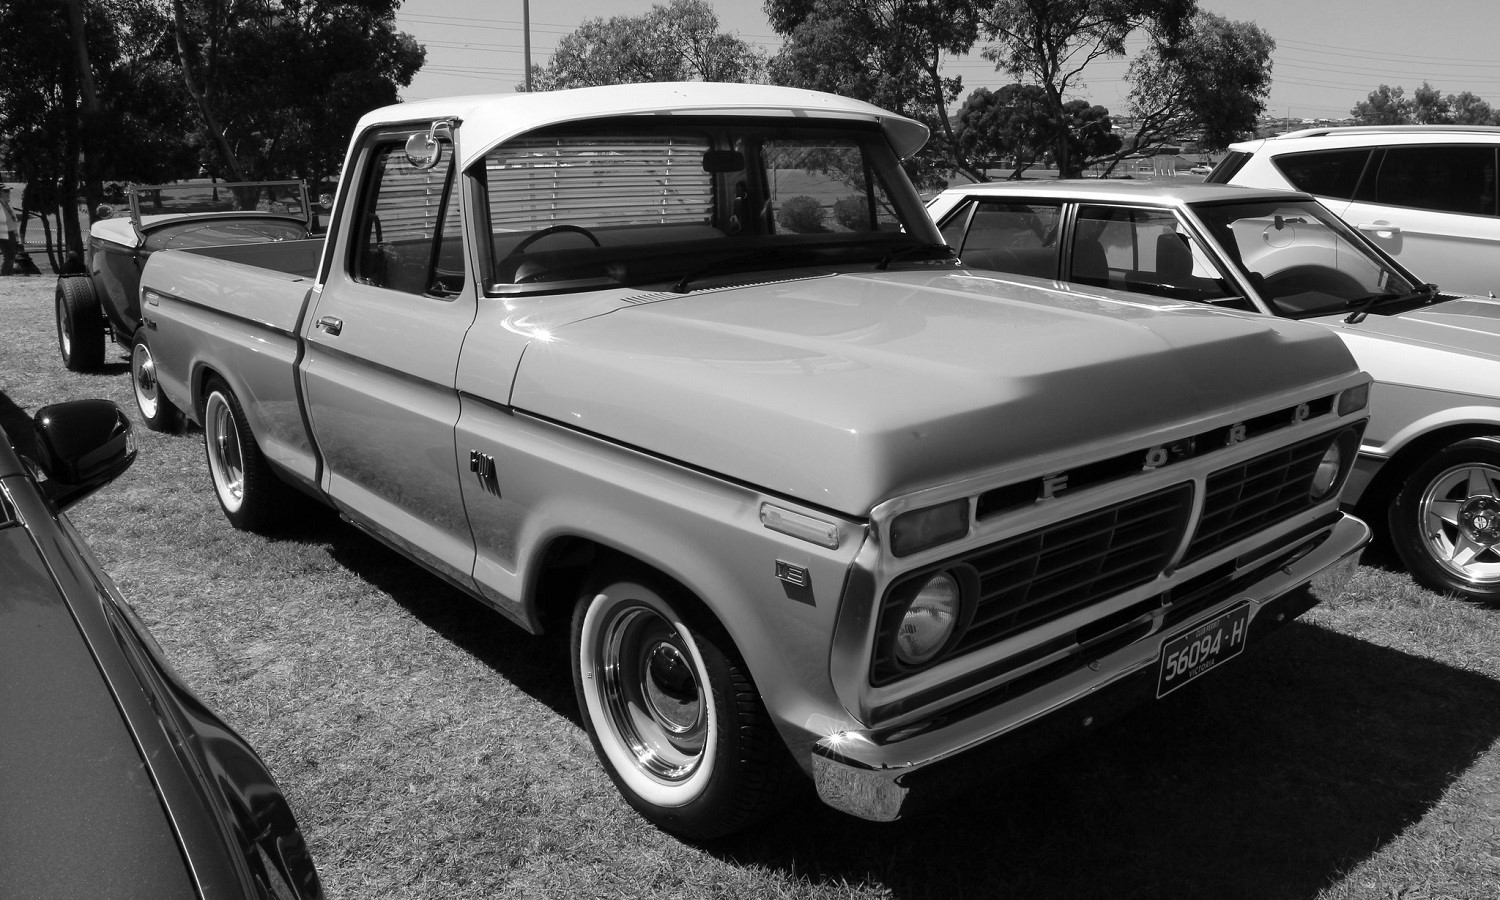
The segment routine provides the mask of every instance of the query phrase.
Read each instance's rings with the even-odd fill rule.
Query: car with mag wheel
[[[1075,295],[1112,288],[1170,300],[1319,323],[1339,335],[1361,366],[1373,376],[1370,423],[1343,498],[1372,522],[1384,524],[1396,552],[1417,580],[1431,589],[1488,601],[1500,600],[1500,301],[1445,291],[1413,274],[1307,194],[1223,185],[1152,185],[1059,181],[973,185],[952,188],[930,202],[929,211],[966,266],[979,270],[1040,277]],[[1422,273],[1441,282],[1444,272]]]
[[[90,228],[84,272],[60,275],[55,292],[56,330],[59,351],[64,365],[72,371],[95,371],[103,365],[108,341],[134,348],[141,320],[138,295],[140,274],[148,258],[160,249],[183,249],[306,239],[315,220],[304,183],[297,181],[229,182],[201,182],[128,187],[123,208],[104,207]],[[139,360],[132,356],[132,367],[137,377],[151,366],[148,349]]]
[[[78,400],[45,407],[15,429],[25,457],[0,433],[0,568],[6,582],[0,602],[0,829],[4,844],[1,894],[15,898],[116,897],[318,900],[321,883],[289,804],[255,751],[177,678],[156,643],[61,511],[120,474],[133,462],[136,452],[129,420],[108,400]]]
[[[1306,191],[1359,231],[1376,246],[1410,270],[1437,280],[1450,292],[1493,296],[1500,284],[1500,126],[1406,125],[1317,128],[1234,144],[1208,178],[1209,182]]]

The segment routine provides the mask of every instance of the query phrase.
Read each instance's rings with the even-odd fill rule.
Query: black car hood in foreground
[[[171,674],[157,646],[64,516],[59,516],[0,435],[0,896],[23,898],[304,898],[322,898],[320,883],[289,805],[255,751]]]
[[[0,528],[0,566],[5,581],[0,594],[0,800],[0,891],[15,897],[114,896],[172,898],[197,896],[148,768],[91,653],[28,533],[20,527]]]

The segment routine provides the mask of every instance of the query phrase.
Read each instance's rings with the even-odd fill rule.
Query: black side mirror
[[[68,506],[117,477],[134,462],[137,452],[130,422],[117,405],[108,400],[92,399],[65,402],[44,407],[34,415],[35,463],[45,477],[41,487],[59,508]]]

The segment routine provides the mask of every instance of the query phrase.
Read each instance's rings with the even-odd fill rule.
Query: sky
[[[1493,51],[1500,27],[1500,4],[1493,0],[1433,0],[1424,4],[1384,0],[1199,0],[1200,7],[1238,21],[1254,21],[1277,41],[1267,115],[1309,119],[1342,117],[1381,83],[1404,87],[1408,97],[1425,81],[1445,95],[1471,91],[1500,109],[1500,56]],[[403,0],[396,23],[428,48],[427,64],[402,95],[408,100],[477,93],[508,93],[523,80],[523,0]],[[543,65],[559,40],[588,18],[643,14],[654,4],[650,0],[530,0],[532,62]],[[780,45],[757,0],[710,0],[719,16],[721,28],[773,54]],[[1077,95],[1121,113],[1125,108],[1127,60],[1099,60],[1090,65]],[[1010,81],[976,54],[948,65],[948,73],[964,77],[963,96],[978,86],[995,87]]]

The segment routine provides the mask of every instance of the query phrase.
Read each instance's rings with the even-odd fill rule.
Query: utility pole
[[[525,91],[529,93],[532,89],[532,73],[529,14],[529,0],[522,0],[523,6],[523,28],[524,62],[525,72],[524,77]]]

